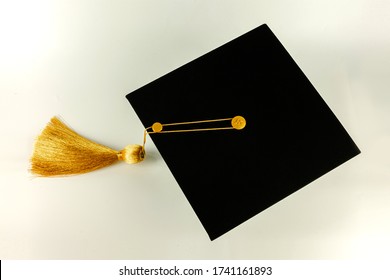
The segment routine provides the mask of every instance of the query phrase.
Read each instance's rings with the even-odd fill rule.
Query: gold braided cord
[[[173,130],[165,131],[148,131],[153,127],[151,126],[145,129],[145,130],[147,134],[161,133],[165,133],[186,132],[190,132],[207,131],[218,130],[233,129],[233,127],[226,127],[206,128],[186,129]],[[170,126],[179,126],[193,124],[208,123],[215,122],[230,121],[234,118],[223,118],[221,119],[216,119],[204,120],[196,121],[180,122],[172,123],[162,124],[163,127]]]
[[[203,120],[197,121],[181,122],[173,123],[163,124],[163,126],[171,126],[184,125],[191,124],[206,123],[215,122],[228,121],[234,119],[232,118],[225,118],[221,119],[217,119]]]
[[[152,134],[167,133],[190,132],[208,131],[221,130],[226,130],[235,129],[232,127],[220,127],[216,128],[207,128],[191,129],[175,130],[163,131],[157,132],[151,131],[153,132],[148,132],[148,134]]]
[[[240,116],[237,116],[233,118],[226,118],[214,119],[194,121],[182,122],[171,123],[163,124],[159,123],[155,123],[151,126],[147,127],[144,131],[143,144],[144,149],[146,141],[146,136],[149,134],[171,133],[194,132],[207,131],[226,130],[237,129],[241,129],[245,127],[245,122],[246,122],[244,118]],[[201,128],[185,129],[181,129],[164,131],[162,127],[173,126],[182,126],[192,124],[196,124],[216,122],[221,122],[224,121],[231,121],[231,126],[223,127]],[[153,131],[148,131],[151,130]]]

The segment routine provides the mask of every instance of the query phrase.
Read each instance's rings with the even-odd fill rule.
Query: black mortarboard
[[[181,122],[227,118],[243,116],[246,121],[245,129],[162,134],[155,133],[150,136],[183,192],[212,240],[218,237],[360,153],[354,142],[313,86],[268,26],[264,24],[144,86],[126,96],[145,127],[149,127],[156,122],[164,124]],[[206,123],[207,127],[221,126],[215,123]]]

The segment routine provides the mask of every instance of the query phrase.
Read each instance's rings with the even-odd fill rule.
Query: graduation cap
[[[256,28],[126,95],[129,102],[145,127],[143,145],[130,146],[131,157],[124,151],[107,151],[109,160],[126,159],[130,162],[139,162],[146,156],[145,141],[149,135],[212,241],[310,183],[360,153],[359,149],[308,79],[267,25],[263,24]],[[42,170],[48,169],[41,162]],[[93,167],[84,172],[97,169]]]

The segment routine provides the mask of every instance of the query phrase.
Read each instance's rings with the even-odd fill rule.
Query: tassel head
[[[118,159],[121,160],[122,160],[129,164],[132,164],[140,162],[144,159],[145,155],[145,151],[143,146],[134,144],[130,144],[132,145],[127,145],[123,150],[118,153]]]

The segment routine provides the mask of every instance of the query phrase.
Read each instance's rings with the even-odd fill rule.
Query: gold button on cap
[[[238,129],[236,130],[240,130],[243,129],[246,125],[246,121],[244,117],[240,116],[236,116],[232,119],[231,123],[233,128]]]
[[[158,122],[155,122],[152,126],[152,130],[155,132],[161,132],[163,128],[162,124]]]

